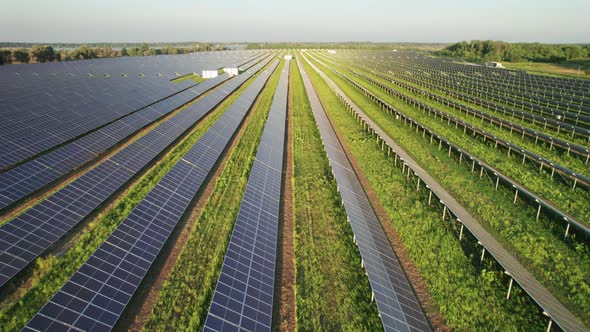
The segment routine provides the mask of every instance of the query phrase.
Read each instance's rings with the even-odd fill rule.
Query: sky
[[[304,41],[309,42],[336,41],[410,42],[454,42],[463,40],[488,39],[516,42],[590,43],[590,0],[447,0],[443,1],[427,0],[213,0],[42,0],[10,1],[5,0],[0,8],[0,41],[29,42],[65,42],[72,43],[95,42],[177,42],[185,41],[252,42]]]

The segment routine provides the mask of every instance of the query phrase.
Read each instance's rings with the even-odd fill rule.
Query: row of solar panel
[[[207,91],[229,79],[227,75],[222,75],[206,81],[186,91],[171,97],[144,110],[118,120],[81,138],[28,162],[0,174],[0,209],[12,204],[47,185],[60,177],[77,168],[116,145],[120,141],[166,115]]]
[[[158,84],[152,84],[152,87],[128,85],[123,82],[119,85],[113,86],[112,90],[122,92],[125,97],[123,101],[116,101],[110,90],[93,98],[88,95],[93,90],[88,90],[83,93],[72,93],[72,97],[66,100],[45,93],[31,97],[22,96],[26,102],[10,99],[0,104],[0,108],[4,109],[1,114],[3,122],[0,134],[1,141],[0,146],[0,169],[6,168],[25,159],[29,158],[109,123],[180,91],[195,83],[188,81],[176,85],[168,81],[160,80]],[[55,93],[61,96],[71,92],[64,90]]]
[[[89,60],[60,62],[39,64],[33,64],[25,66],[6,66],[0,67],[0,88],[5,86],[10,88],[14,85],[32,87],[43,85],[48,81],[59,82],[64,77],[70,80],[85,79],[92,75],[97,79],[109,75],[114,78],[124,73],[130,76],[138,76],[143,73],[146,77],[162,77],[166,79],[176,78],[177,73],[186,73],[199,72],[205,69],[220,68],[231,63],[242,63],[247,59],[265,52],[260,50],[242,51],[199,52],[201,53],[174,55],[164,55],[145,57],[131,57],[105,58]]]
[[[66,331],[72,329],[88,331],[108,331],[112,329],[178,222],[197,193],[199,189],[237,130],[269,77],[279,63],[276,61],[250,85],[203,136],[161,180],[154,188],[134,209],[113,233],[34,317],[25,327],[24,331]]]
[[[104,79],[100,80],[87,78],[80,81],[65,80],[63,85],[56,82],[40,82],[43,84],[33,87],[17,87],[0,91],[0,114],[3,120],[0,126],[0,170],[25,159],[29,158],[117,119],[195,85],[191,80],[173,84],[166,78],[149,79],[133,78],[125,80]],[[249,61],[250,57],[243,60]]]
[[[355,237],[355,241],[358,246],[383,325],[386,331],[428,331],[430,328],[412,288],[401,267],[376,215],[339,141],[323,108],[311,82],[304,69],[300,64],[300,70],[313,113],[336,181],[339,189],[347,216]],[[318,73],[323,74],[312,64],[308,62]],[[326,75],[321,75],[325,80],[329,80]]]
[[[280,203],[288,87],[290,62],[288,60],[282,71],[265,126],[234,227],[210,308],[205,323],[205,331],[271,331],[276,256]]]
[[[49,153],[10,170],[0,174],[0,209],[5,207],[21,199],[88,161],[115,145],[116,143],[140,129],[165,115],[206,91],[228,79],[227,75],[222,75],[206,81],[192,88],[173,96],[146,109],[125,117],[114,122],[75,141]]]
[[[247,72],[229,81],[220,88],[213,90],[205,97],[165,122],[115,154],[106,161],[75,180],[41,202],[9,222],[0,227],[0,287],[4,284],[31,262],[35,258],[82,220],[132,178],[140,170],[155,158],[186,131],[234,91],[255,72],[261,69],[271,59],[267,59]]]

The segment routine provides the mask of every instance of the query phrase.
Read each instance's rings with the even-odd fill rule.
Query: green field
[[[590,60],[571,60],[566,62],[556,63],[528,62],[504,62],[502,63],[506,68],[511,69],[523,70],[530,73],[535,74],[562,77],[586,79],[590,79]]]

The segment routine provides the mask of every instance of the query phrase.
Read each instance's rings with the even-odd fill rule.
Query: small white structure
[[[335,54],[336,52],[337,51],[332,49],[327,51],[329,52],[327,53],[331,54]]]
[[[218,76],[218,70],[203,70],[202,73],[202,78],[206,79],[210,78],[214,78]]]
[[[223,68],[223,72],[227,73],[233,76],[238,75],[239,73],[239,68],[237,67],[225,67],[227,68]]]
[[[288,54],[284,56],[284,59],[287,60],[292,60],[292,55],[290,54]]]
[[[486,62],[484,65],[487,67],[501,68],[505,68],[500,62],[488,61],[490,62]]]

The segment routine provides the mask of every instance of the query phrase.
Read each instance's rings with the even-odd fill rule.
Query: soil
[[[294,254],[294,237],[293,194],[293,166],[292,133],[292,120],[290,108],[288,110],[287,140],[285,150],[286,154],[284,164],[286,167],[283,177],[282,208],[282,229],[280,233],[279,261],[277,266],[279,266],[278,277],[279,282],[275,291],[277,295],[274,302],[279,302],[275,306],[277,313],[273,313],[276,321],[273,329],[283,331],[295,331],[295,277]],[[289,106],[291,103],[291,97],[289,93]]]

